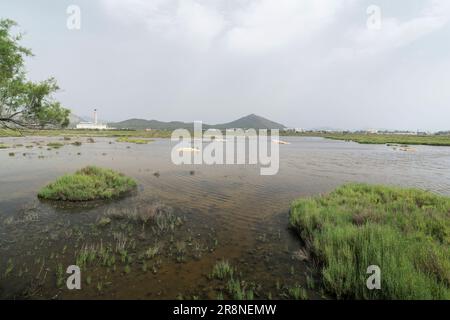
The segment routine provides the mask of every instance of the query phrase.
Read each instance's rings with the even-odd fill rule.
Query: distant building
[[[78,124],[76,126],[77,129],[84,129],[99,130],[103,130],[108,129],[108,128],[107,124],[103,124],[98,122],[97,113],[97,109],[94,109],[94,122],[81,122]]]
[[[306,131],[305,129],[301,128],[286,128],[282,131],[290,132],[301,133]]]

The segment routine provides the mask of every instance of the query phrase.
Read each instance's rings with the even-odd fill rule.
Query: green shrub
[[[88,166],[71,175],[64,175],[40,190],[38,197],[43,199],[69,201],[84,201],[100,199],[108,199],[120,196],[130,191],[135,188],[137,184],[134,180],[114,171],[108,169],[104,169],[92,166]]]
[[[358,184],[350,184],[340,187],[328,195],[320,197],[296,200],[291,207],[290,222],[297,230],[320,264],[323,284],[326,290],[338,298],[363,299],[450,299],[450,198],[440,196],[420,190]],[[378,265],[381,270],[381,290],[370,290],[366,288],[367,268],[371,265]]]

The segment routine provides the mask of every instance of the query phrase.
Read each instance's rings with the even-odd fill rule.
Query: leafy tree
[[[31,50],[20,45],[21,34],[13,35],[11,29],[17,25],[14,21],[7,19],[0,19],[0,127],[17,129],[22,127],[31,128],[58,127],[64,127],[68,125],[70,110],[63,108],[59,102],[53,99],[52,94],[59,89],[55,79],[51,78],[40,82],[32,82],[27,79],[24,61],[25,57],[32,56]]]

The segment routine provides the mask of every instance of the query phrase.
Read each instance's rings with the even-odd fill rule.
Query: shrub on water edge
[[[290,222],[310,248],[311,252],[321,267],[322,281],[326,290],[338,298],[363,299],[450,299],[450,198],[444,197],[420,190],[358,184],[351,184],[340,187],[330,194],[320,197],[296,200],[291,207]],[[378,265],[381,270],[381,290],[370,290],[366,288],[367,268],[371,265]]]

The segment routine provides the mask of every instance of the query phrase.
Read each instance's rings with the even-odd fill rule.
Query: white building
[[[97,112],[96,108],[95,110],[94,108],[94,122],[81,122],[75,127],[78,129],[86,129],[99,130],[103,130],[108,129],[108,126],[106,124],[98,123]]]

